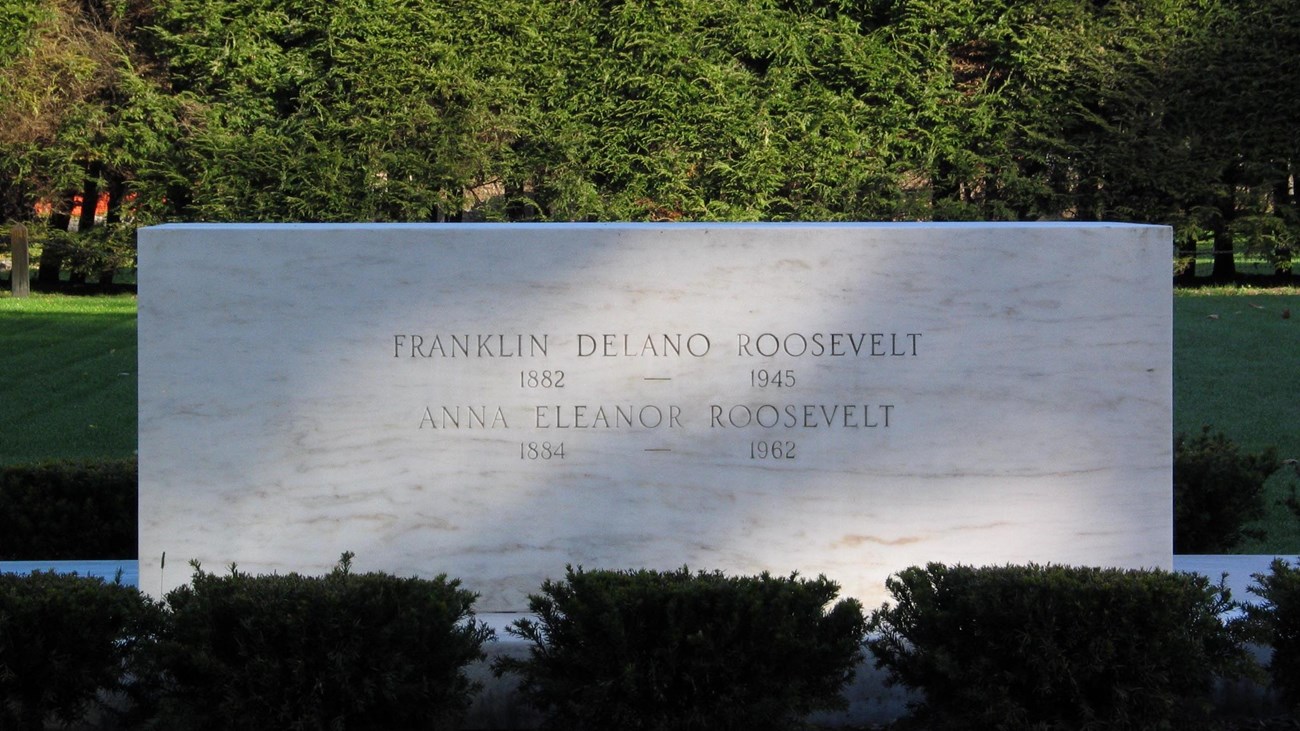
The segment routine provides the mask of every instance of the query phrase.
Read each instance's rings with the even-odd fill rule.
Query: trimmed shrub
[[[1227,589],[1200,576],[1167,572],[1029,565],[979,568],[930,564],[926,568],[912,567],[891,577],[886,584],[896,602],[872,612],[867,643],[891,681],[923,692],[924,700],[913,705],[914,716],[931,728],[1137,729],[1194,728],[1207,714],[1214,678],[1239,675],[1251,668],[1238,625],[1226,625],[1218,616],[1232,606]]]
[[[1243,536],[1243,527],[1246,522],[1259,517],[1263,511],[1263,488],[1265,481],[1282,466],[1275,450],[1269,449],[1259,453],[1241,453],[1238,446],[1222,433],[1212,434],[1207,426],[1195,439],[1179,433],[1174,442],[1174,550],[1178,554],[1217,553],[1229,551]]]
[[[137,557],[137,460],[123,460],[54,462],[0,468],[0,560],[133,559]]]
[[[159,608],[133,588],[98,578],[38,571],[29,575],[0,574],[0,728],[43,729],[47,719],[69,724],[80,720],[101,701],[103,695],[127,691],[124,671],[141,644],[150,641],[161,615]]]
[[[1300,708],[1300,567],[1293,567],[1282,559],[1273,559],[1269,575],[1259,574],[1252,575],[1256,583],[1248,590],[1263,600],[1259,605],[1247,605],[1247,615],[1251,621],[1254,638],[1273,649],[1267,668],[1274,688],[1285,703],[1294,708]]]
[[[865,617],[857,601],[845,598],[826,611],[839,587],[822,576],[812,580],[769,576],[729,577],[717,572],[591,571],[569,568],[563,581],[545,581],[539,595],[530,595],[530,608],[538,620],[517,620],[509,632],[534,643],[527,658],[499,658],[493,667],[498,676],[508,672],[520,674],[522,695],[546,714],[548,729],[776,729],[813,710],[841,706],[840,692],[860,659]]]
[[[164,686],[156,714],[159,729],[450,729],[467,708],[476,687],[463,672],[468,664],[483,658],[482,644],[493,636],[491,630],[470,617],[475,595],[442,575],[430,580],[377,573],[352,574],[349,554],[345,554],[336,568],[327,576],[275,575],[249,576],[233,569],[227,577],[195,570],[192,585],[175,589],[165,597],[171,621],[156,647],[151,670]]]

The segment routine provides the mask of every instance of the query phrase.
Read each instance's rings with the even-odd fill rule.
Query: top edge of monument
[[[154,230],[176,230],[180,229],[203,230],[221,229],[230,230],[354,230],[377,229],[441,230],[488,229],[536,230],[577,229],[693,230],[753,228],[818,229],[905,229],[910,228],[975,229],[1136,228],[1170,228],[1164,225],[1101,221],[1055,221],[1001,222],[675,222],[530,222],[508,223],[501,222],[449,223],[418,222],[414,223],[172,223],[143,227]]]

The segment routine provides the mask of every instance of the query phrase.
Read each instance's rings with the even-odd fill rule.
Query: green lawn
[[[0,297],[0,465],[60,458],[105,457],[129,457],[136,452],[137,337],[135,296],[67,296],[34,294],[28,299],[15,299],[6,294]]]
[[[1195,434],[1205,425],[1223,432],[1249,452],[1275,447],[1282,458],[1300,458],[1300,294],[1293,290],[1211,290],[1179,293],[1174,301],[1174,419],[1176,431]],[[1240,553],[1300,553],[1300,520],[1281,504],[1300,483],[1294,468],[1285,468],[1266,483],[1266,507],[1270,513],[1251,527],[1265,532],[1264,539],[1248,540],[1237,548]],[[1282,318],[1287,309],[1293,316]]]
[[[21,301],[4,294],[0,302],[0,464],[73,457],[131,456],[136,448],[136,303],[133,296],[77,297],[38,294]],[[1283,458],[1300,458],[1300,291],[1220,289],[1178,293],[1174,300],[1174,430],[1194,434],[1207,424],[1253,452],[1275,446]],[[1300,553],[1300,522],[1280,503],[1299,482],[1284,471],[1270,480],[1268,502],[1272,513],[1256,526],[1267,531],[1267,538],[1240,547],[1240,552]],[[1283,319],[1286,308],[1294,315]]]
[[[1175,430],[1196,433],[1204,423],[1223,431],[1243,446],[1256,450],[1275,445],[1284,456],[1300,457],[1300,347],[1300,295],[1248,294],[1181,294],[1175,297],[1174,352]],[[1294,316],[1284,320],[1282,312],[1290,308]]]

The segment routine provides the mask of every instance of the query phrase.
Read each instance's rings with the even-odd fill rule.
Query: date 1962
[[[797,444],[793,441],[777,440],[760,440],[750,442],[750,459],[757,460],[791,460],[796,459]]]

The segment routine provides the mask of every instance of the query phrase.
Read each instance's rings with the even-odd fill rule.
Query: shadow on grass
[[[4,335],[0,353],[0,419],[0,464],[28,463],[58,458],[132,457],[136,452],[137,351],[135,302],[133,297],[82,297],[39,295],[24,299],[0,298],[0,331]]]

